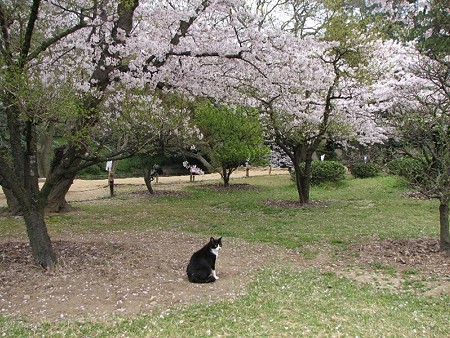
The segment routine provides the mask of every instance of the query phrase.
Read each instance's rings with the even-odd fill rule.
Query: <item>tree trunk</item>
[[[14,216],[21,215],[21,207],[19,202],[11,190],[3,186],[2,188],[6,198],[7,203],[6,212],[9,216],[10,215]]]
[[[440,250],[443,251],[450,253],[450,246],[449,223],[449,201],[445,199],[441,199],[439,208],[440,216]]]
[[[52,188],[48,196],[47,200],[46,211],[56,213],[62,212],[66,212],[71,210],[70,206],[66,200],[66,195],[70,188],[76,175],[71,176],[73,177],[67,178],[60,178]]]
[[[312,157],[308,157],[305,162],[305,168],[303,172],[302,173],[302,185],[303,203],[307,204],[308,203],[310,202],[310,189],[311,185],[312,165]]]
[[[71,186],[75,177],[70,178],[60,179],[53,187],[48,197],[47,203],[45,208],[46,212],[54,212],[52,213],[66,212],[72,210],[71,206],[70,206],[65,197]],[[11,215],[21,215],[22,213],[21,207],[18,201],[13,194],[12,191],[2,186],[7,202],[7,213]]]
[[[38,161],[38,167],[39,177],[44,178],[48,177],[50,173],[51,168],[52,156],[53,152],[52,151],[53,135],[54,129],[53,122],[46,128],[41,130],[39,134]]]
[[[223,168],[222,172],[222,176],[224,184],[224,187],[228,187],[229,185],[230,175],[229,171],[225,168]]]
[[[36,263],[45,269],[49,270],[53,269],[57,261],[47,229],[44,218],[43,210],[38,210],[38,206],[32,209],[34,210],[24,210],[24,218],[26,225],[28,235],[33,257]]]
[[[113,171],[109,171],[108,176],[108,183],[110,191],[110,197],[114,197],[114,173]]]
[[[144,181],[146,185],[147,189],[150,194],[154,194],[154,192],[153,188],[151,184],[152,179],[151,176],[151,170],[150,168],[146,168],[145,170],[144,168]]]
[[[306,204],[310,202],[310,193],[311,171],[311,161],[305,161],[305,169],[302,169],[298,161],[292,161],[294,167],[296,184],[299,197],[300,204]]]

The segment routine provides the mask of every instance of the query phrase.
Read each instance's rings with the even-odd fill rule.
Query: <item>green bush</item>
[[[362,163],[354,165],[353,165],[351,169],[352,173],[355,178],[367,178],[374,177],[378,176],[381,170],[380,166],[376,164],[372,163]]]
[[[134,156],[132,157],[123,159],[119,161],[118,162],[115,174],[119,176],[130,177],[138,176],[138,177],[143,175],[143,162],[141,157],[139,156]]]
[[[336,161],[313,161],[312,164],[311,184],[318,185],[324,183],[333,182],[337,182],[345,179],[345,174],[346,170],[344,165],[340,162]],[[291,174],[291,178],[295,181],[295,173],[294,170]],[[302,165],[304,169],[304,162]]]
[[[77,173],[77,177],[86,179],[87,178],[97,178],[102,176],[107,177],[107,173],[105,170],[104,166],[105,164],[101,163],[103,164],[96,164],[86,168]]]
[[[419,160],[409,157],[401,157],[391,161],[386,164],[389,174],[400,176],[405,178],[411,182],[415,182],[420,181],[422,175],[423,169],[423,164]]]

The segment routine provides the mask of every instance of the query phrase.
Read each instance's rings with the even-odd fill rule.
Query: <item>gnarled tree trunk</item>
[[[34,260],[37,264],[46,269],[53,269],[57,261],[47,229],[44,218],[44,213],[42,209],[38,207],[36,207],[31,210],[24,210],[23,215],[25,220],[27,232]]]
[[[8,215],[17,216],[17,215],[21,215],[21,207],[19,202],[16,198],[11,190],[3,186],[2,188],[6,198],[7,204],[7,206],[5,210]]]
[[[70,211],[72,209],[66,199],[66,196],[75,178],[75,174],[71,177],[67,177],[59,179],[52,188],[49,194],[47,199],[46,212],[52,212],[57,213]]]

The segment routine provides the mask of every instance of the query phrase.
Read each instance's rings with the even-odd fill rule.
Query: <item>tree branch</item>
[[[22,47],[20,53],[20,58],[19,65],[21,68],[25,64],[25,60],[27,59],[31,46],[31,42],[35,25],[36,22],[38,18],[38,14],[41,1],[42,0],[34,0],[32,5],[28,22],[24,39]]]
[[[3,3],[0,3],[0,21],[1,35],[3,43],[4,44],[0,44],[0,49],[3,55],[7,55],[10,48],[10,39],[8,31],[8,24],[5,10],[3,6]]]
[[[64,38],[85,27],[87,27],[87,24],[81,16],[80,21],[77,25],[76,25],[64,31],[45,41],[42,44],[26,57],[26,60],[32,60],[38,56],[39,54],[43,52],[52,45],[56,43]]]
[[[171,46],[176,47],[180,42],[182,37],[185,37],[189,29],[198,17],[199,13],[205,10],[210,4],[210,0],[203,0],[199,6],[195,10],[195,15],[192,15],[187,21],[181,20],[178,29],[172,37],[170,41]],[[146,65],[152,65],[157,68],[161,67],[166,63],[167,57],[171,55],[175,55],[173,52],[172,48],[165,56],[164,60],[158,60],[154,54],[146,60]]]

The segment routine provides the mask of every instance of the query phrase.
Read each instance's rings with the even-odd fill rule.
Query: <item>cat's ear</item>
[[[210,243],[214,243],[215,241],[213,237],[210,237]]]
[[[222,237],[219,237],[217,240],[217,242],[221,244]]]

